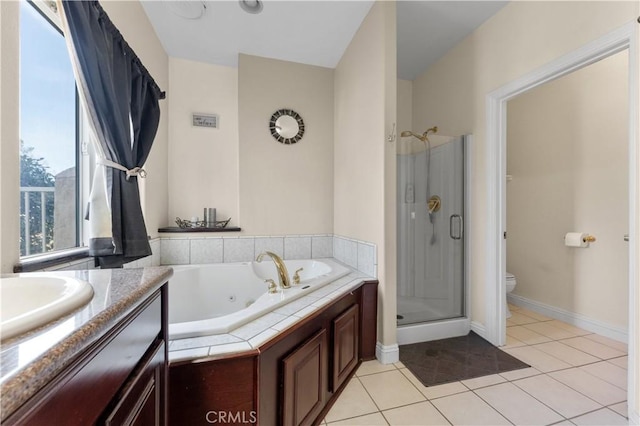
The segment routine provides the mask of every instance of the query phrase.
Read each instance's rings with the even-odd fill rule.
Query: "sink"
[[[92,299],[94,294],[93,289],[89,283],[78,279],[63,277],[37,276],[20,276],[8,278],[0,278],[0,334],[3,341],[32,330],[63,317],[86,304]]]

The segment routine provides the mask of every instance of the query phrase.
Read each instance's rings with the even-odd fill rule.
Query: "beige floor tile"
[[[341,421],[328,423],[328,425],[345,426],[369,426],[388,425],[388,424],[384,417],[380,412],[377,412],[372,414],[346,419]]]
[[[360,377],[361,382],[366,390],[371,396],[380,410],[384,410],[425,400],[424,395],[420,393],[412,383],[398,370],[394,370]]]
[[[560,414],[566,418],[570,418],[576,416],[601,408],[601,405],[583,395],[564,384],[546,375],[540,375],[512,382],[514,384],[535,398]]]
[[[594,341],[585,337],[574,337],[576,338],[566,339],[561,342],[563,343],[602,359],[606,359],[615,358],[626,355],[624,352],[618,350]]]
[[[378,373],[386,371],[391,371],[397,368],[392,364],[383,364],[376,360],[372,360],[370,361],[366,361],[362,363],[356,372],[356,376],[361,376]]]
[[[527,344],[535,344],[547,342],[552,341],[547,337],[542,335],[522,326],[516,326],[512,327],[508,327],[506,331],[508,335],[514,338]]]
[[[582,370],[605,381],[625,390],[627,389],[627,370],[612,364],[607,361],[587,365],[580,368]]]
[[[500,383],[505,382],[504,378],[498,374],[492,374],[494,375],[489,375],[461,381],[463,385],[472,390]]]
[[[510,311],[515,312],[516,312],[522,308],[518,306],[510,303],[508,303],[508,307]]]
[[[597,342],[613,348],[625,353],[626,355],[628,352],[628,344],[618,341],[596,334],[590,334],[583,337]]]
[[[626,391],[584,371],[576,367],[571,369],[549,373],[550,376],[577,391],[603,405],[610,405],[616,403],[622,402],[626,400]]]
[[[328,423],[379,411],[377,407],[361,383],[357,378],[352,378],[338,399],[327,414],[325,419]]]
[[[571,419],[571,421],[578,426],[600,426],[605,425],[609,426],[624,425],[628,425],[628,420],[611,410],[606,408]]]
[[[568,331],[573,333],[574,335],[579,336],[591,334],[591,332],[572,325],[558,320],[553,320],[549,322],[549,324],[554,326]]]
[[[494,409],[471,391],[437,399],[432,401],[435,407],[454,425],[509,425],[508,420],[501,415]]]
[[[384,411],[383,414],[390,425],[432,425],[436,426],[443,425],[448,425],[449,423],[429,401],[422,402]]]
[[[553,340],[563,339],[567,338],[576,337],[577,335],[571,332],[561,328],[556,327],[552,325],[547,322],[540,322],[532,324],[528,324],[523,327],[534,331]]]
[[[512,381],[541,374],[543,373],[532,367],[521,369],[505,372],[499,374],[507,380]]]
[[[482,399],[488,403],[509,420],[516,425],[545,425],[564,420],[564,418],[510,382],[501,384],[480,389],[475,391]]]
[[[514,311],[513,313],[512,311],[512,316],[506,321],[512,325],[518,325],[529,324],[538,322],[539,321],[529,316],[521,314],[520,312]]]
[[[546,316],[525,308],[521,308],[518,312],[522,314],[535,319],[538,321],[549,321],[553,319]]]
[[[608,408],[616,412],[622,416],[626,418],[628,418],[628,406],[626,400],[625,402],[609,406]]]
[[[611,363],[626,370],[627,368],[628,370],[628,356],[623,356],[625,357],[620,357],[607,360],[607,362]]]
[[[511,319],[507,319],[506,322],[506,326],[509,327],[517,325],[517,324],[514,323],[509,320]]]
[[[572,367],[571,365],[542,351],[539,350],[532,346],[526,346],[524,347],[520,347],[504,350],[508,353],[538,370],[542,372],[548,372]]]
[[[501,348],[501,349],[524,346],[527,344],[507,334],[506,339],[506,345],[502,347]]]
[[[560,342],[555,341],[546,343],[535,345],[533,347],[568,363],[574,366],[578,366],[598,362],[600,359]]]
[[[563,421],[556,423],[555,423],[551,426],[575,426],[575,424],[568,420],[563,420]]]
[[[407,368],[406,367],[402,362],[398,361],[398,362],[392,364],[397,368],[399,369],[403,368]]]
[[[461,382],[453,382],[445,384],[426,387],[407,369],[402,369],[400,370],[419,391],[429,400],[458,393],[467,392],[468,388],[464,386]]]

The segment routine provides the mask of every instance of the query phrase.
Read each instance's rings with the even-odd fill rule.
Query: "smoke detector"
[[[261,12],[263,8],[263,4],[261,0],[239,0],[240,7],[245,11],[252,14],[257,14]]]
[[[177,16],[186,19],[193,20],[200,19],[204,15],[206,8],[204,1],[198,0],[195,1],[191,0],[178,0],[174,1],[165,2],[170,11]]]

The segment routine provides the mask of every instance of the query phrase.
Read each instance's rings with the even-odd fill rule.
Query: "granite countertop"
[[[174,271],[169,267],[147,267],[139,269],[91,270],[60,272],[29,273],[20,275],[71,277],[87,281],[91,284],[94,290],[94,297],[88,304],[73,314],[35,330],[2,343],[0,347],[0,421],[4,419],[24,403],[58,374],[86,347],[97,340],[114,325],[170,278]]]

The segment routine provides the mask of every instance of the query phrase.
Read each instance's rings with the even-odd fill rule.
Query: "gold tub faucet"
[[[256,261],[261,262],[264,256],[268,256],[272,259],[276,266],[278,273],[279,283],[281,288],[285,289],[291,287],[290,283],[289,276],[286,266],[283,260],[276,254],[272,252],[268,251],[264,251],[257,256]]]

